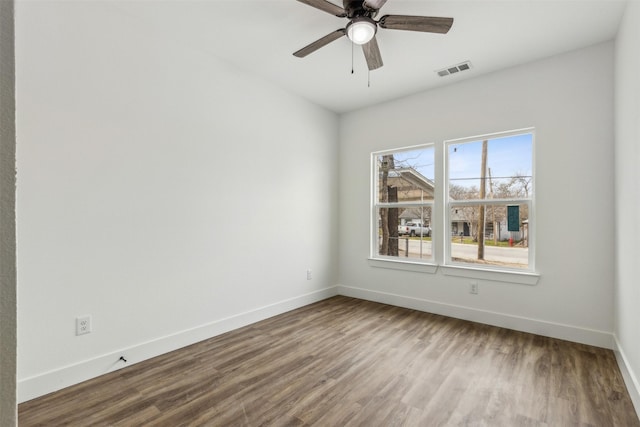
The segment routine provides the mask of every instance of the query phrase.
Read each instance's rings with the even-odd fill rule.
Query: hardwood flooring
[[[346,297],[334,297],[126,368],[19,405],[19,426],[326,426],[640,426],[612,352],[608,350]]]

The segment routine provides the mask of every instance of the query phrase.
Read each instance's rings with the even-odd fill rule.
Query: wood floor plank
[[[19,405],[19,426],[42,426],[402,426],[611,426],[640,427],[639,422],[612,351],[401,308],[344,297],[334,297],[190,346]]]

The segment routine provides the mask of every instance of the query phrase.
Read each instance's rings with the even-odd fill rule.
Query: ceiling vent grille
[[[444,68],[436,71],[436,72],[440,77],[444,77],[449,75],[454,74],[471,69],[472,67],[471,62],[469,61],[465,61],[465,62]]]

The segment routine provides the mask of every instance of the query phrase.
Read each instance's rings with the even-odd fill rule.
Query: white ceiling
[[[207,52],[230,63],[241,70],[253,73],[330,110],[342,113],[545,57],[614,39],[627,2],[615,0],[540,0],[462,1],[458,0],[434,1],[389,0],[379,15],[396,14],[453,17],[455,22],[449,33],[444,35],[380,29],[377,37],[384,63],[383,68],[370,72],[371,86],[367,85],[368,73],[361,49],[355,46],[355,73],[351,75],[352,45],[345,36],[302,59],[294,57],[292,53],[321,37],[346,25],[348,19],[336,17],[294,0],[209,0],[181,1],[125,1],[117,5],[150,25],[156,26],[176,41]],[[446,77],[438,77],[435,70],[469,60],[474,67],[469,71]],[[340,5],[340,0],[330,0]]]

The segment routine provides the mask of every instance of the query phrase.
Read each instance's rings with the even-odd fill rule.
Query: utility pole
[[[484,241],[485,209],[485,205],[480,205],[478,223],[478,260],[484,260]],[[483,140],[482,147],[482,153],[480,183],[480,199],[485,199],[486,191],[486,181],[487,159],[488,140]]]
[[[499,232],[499,226],[497,227],[495,226],[497,225],[495,219],[495,207],[496,206],[492,205],[492,224],[493,235],[494,245],[497,245],[497,240],[496,227]],[[489,180],[490,191],[489,189],[489,198],[492,199],[494,198],[493,185],[492,178],[491,169],[489,166],[488,170]]]

